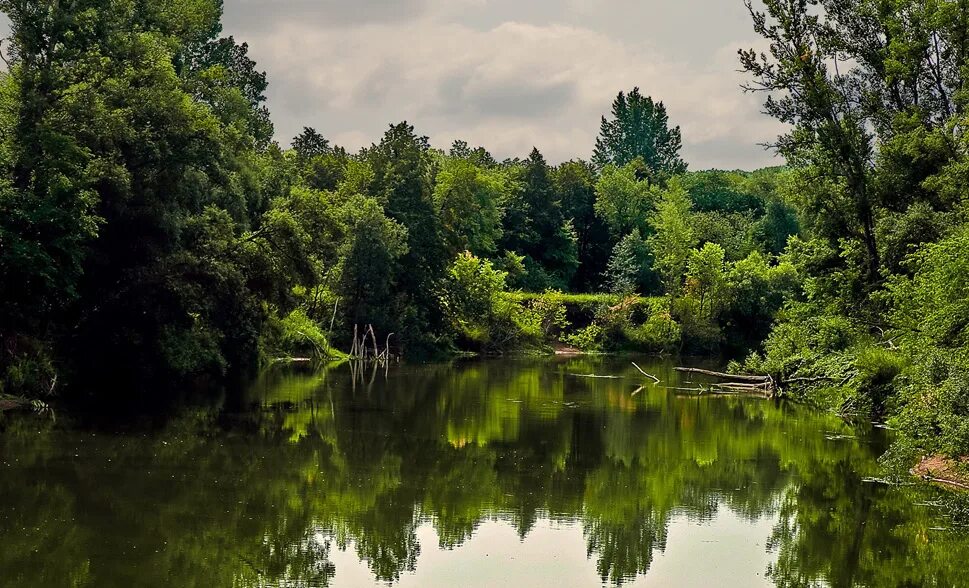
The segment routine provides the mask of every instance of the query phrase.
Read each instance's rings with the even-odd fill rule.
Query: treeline
[[[266,77],[249,57],[247,46],[221,34],[221,2],[214,0],[31,2],[0,0],[13,28],[3,51],[10,68],[0,78],[0,346],[0,392],[46,394],[67,380],[88,391],[138,383],[176,385],[205,376],[236,374],[275,356],[294,353],[328,355],[349,349],[355,325],[369,325],[400,354],[416,357],[462,349],[492,351],[537,346],[568,335],[580,346],[598,349],[632,343],[643,348],[717,347],[730,324],[747,321],[764,331],[790,282],[773,260],[798,227],[793,210],[785,201],[786,174],[779,169],[752,173],[685,173],[679,128],[670,126],[665,107],[636,90],[619,94],[597,140],[592,160],[550,165],[536,148],[527,158],[498,161],[484,149],[457,142],[448,151],[437,150],[407,123],[393,124],[378,142],[353,154],[308,127],[285,151],[276,142],[264,98]],[[622,300],[666,294],[668,302],[636,316],[636,304],[606,304],[593,323],[564,333],[563,307],[554,294],[530,302],[503,295],[507,290],[592,292],[607,289]]]

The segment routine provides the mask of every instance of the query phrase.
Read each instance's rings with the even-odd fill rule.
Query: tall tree
[[[405,122],[390,126],[380,143],[367,150],[365,154],[374,171],[372,191],[384,206],[388,216],[407,229],[407,253],[401,258],[398,283],[400,295],[397,301],[404,331],[401,336],[414,347],[427,343],[425,335],[432,336],[441,324],[442,318],[437,297],[428,294],[435,291],[448,262],[443,243],[439,219],[435,213],[428,138],[415,135],[414,127]]]
[[[11,72],[8,81],[15,90],[12,132],[4,137],[10,141],[9,196],[3,199],[0,263],[13,279],[27,270],[23,283],[35,295],[40,318],[59,324],[54,343],[77,371],[97,377],[110,372],[115,384],[128,375],[153,384],[248,365],[254,362],[263,311],[259,302],[275,294],[287,278],[259,279],[254,268],[274,265],[245,233],[257,226],[268,203],[267,190],[281,185],[264,172],[277,153],[266,146],[271,130],[262,102],[265,80],[246,55],[246,48],[220,37],[221,2],[214,0],[164,0],[148,3],[85,0],[76,2],[3,0],[0,7],[12,20]]]
[[[437,174],[434,192],[434,202],[451,258],[464,251],[468,251],[477,256],[485,256],[495,254],[501,233],[501,205],[506,201],[511,190],[510,182],[503,171],[482,169],[466,159],[446,158]]]
[[[508,203],[504,220],[504,237],[501,243],[505,249],[526,255],[526,267],[531,275],[530,287],[541,289],[550,287],[565,288],[573,276],[578,263],[575,231],[563,216],[561,204],[552,181],[552,173],[544,157],[536,147],[519,167],[521,190]]]
[[[742,66],[754,77],[747,90],[767,93],[766,112],[793,128],[779,139],[775,146],[792,164],[804,168],[812,186],[823,187],[804,191],[803,206],[817,234],[828,241],[835,250],[856,244],[862,253],[857,271],[862,282],[858,292],[868,292],[882,281],[878,223],[885,213],[899,213],[918,200],[927,200],[935,206],[950,207],[954,203],[941,194],[932,194],[930,179],[954,156],[950,120],[962,112],[969,39],[965,32],[969,9],[965,2],[809,0],[788,1],[768,0],[759,11],[748,1],[756,32],[770,42],[769,50],[760,54],[753,50],[740,52]],[[846,255],[844,259],[858,259],[858,255]]]
[[[682,289],[683,281],[691,251],[695,244],[696,240],[691,221],[691,203],[685,190],[678,181],[673,181],[668,189],[664,191],[650,220],[653,233],[647,240],[655,260],[655,269],[662,281],[666,294],[672,297],[678,296]]]
[[[688,165],[678,156],[683,142],[679,126],[671,128],[665,105],[641,94],[637,86],[629,93],[620,92],[612,105],[612,119],[602,117],[599,137],[596,142],[593,158],[593,162],[599,170],[610,164],[620,168],[640,157],[644,161],[648,175],[661,180],[686,171]]]
[[[570,221],[576,233],[579,265],[570,287],[574,291],[592,292],[599,287],[600,277],[605,270],[610,251],[611,243],[608,227],[595,211],[596,194],[595,189],[596,180],[594,168],[584,161],[569,161],[558,166],[553,172],[553,182],[556,193],[561,202],[562,212],[566,220]]]

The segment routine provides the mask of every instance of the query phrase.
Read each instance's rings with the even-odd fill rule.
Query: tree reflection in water
[[[924,505],[939,493],[920,486],[898,488],[867,481],[884,446],[876,432],[853,430],[835,418],[804,407],[752,398],[687,396],[656,386],[632,397],[640,378],[620,360],[574,358],[555,360],[510,360],[399,368],[353,383],[346,365],[319,372],[274,370],[263,375],[241,399],[242,409],[194,410],[157,431],[115,434],[7,419],[1,439],[0,579],[11,586],[327,586],[334,579],[333,549],[350,550],[369,566],[374,581],[393,582],[418,567],[421,550],[451,550],[466,544],[484,521],[505,521],[525,539],[538,521],[547,519],[580,524],[591,562],[604,582],[620,583],[648,573],[655,557],[666,549],[672,518],[711,522],[722,508],[751,523],[767,518],[776,522],[768,544],[774,562],[766,572],[778,586],[881,586],[966,585],[969,542],[938,510]],[[682,384],[670,364],[656,363],[646,368],[673,388]],[[420,545],[418,528],[433,524],[439,545]],[[576,374],[615,373],[627,379],[576,378]]]

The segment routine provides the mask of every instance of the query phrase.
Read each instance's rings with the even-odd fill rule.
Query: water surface
[[[653,386],[620,359],[563,358],[482,361],[358,370],[345,365],[326,370],[284,368],[267,371],[241,398],[229,398],[215,408],[191,410],[159,427],[110,431],[8,420],[0,440],[0,587],[229,586],[601,586],[969,586],[969,540],[938,506],[943,493],[929,486],[889,486],[876,480],[887,433],[874,428],[854,429],[835,417],[803,406],[756,398],[701,395],[665,361],[640,364],[663,381]]]

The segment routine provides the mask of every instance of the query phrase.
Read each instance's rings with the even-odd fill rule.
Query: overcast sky
[[[742,94],[736,50],[760,45],[741,0],[225,0],[225,32],[250,45],[250,54],[269,75],[268,99],[279,141],[285,145],[305,126],[312,126],[334,142],[355,149],[378,140],[389,123],[407,119],[436,146],[447,147],[457,137],[487,148],[498,158],[526,155],[534,144],[553,162],[590,157],[600,119],[619,90],[640,86],[645,93],[666,103],[672,122],[683,127],[684,157],[694,170],[712,167],[750,169],[781,162],[757,144],[775,138],[779,125],[760,113],[760,97]]]

